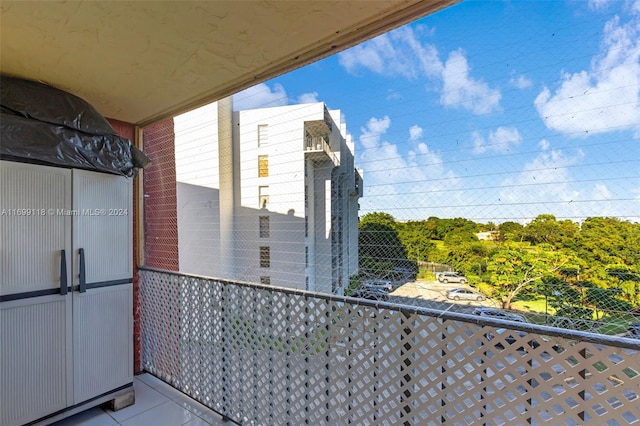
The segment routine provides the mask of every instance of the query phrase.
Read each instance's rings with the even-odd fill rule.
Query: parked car
[[[486,300],[486,296],[479,292],[470,289],[464,288],[455,288],[447,291],[446,295],[448,299],[452,299],[457,301],[462,300],[471,300],[482,301]]]
[[[634,322],[629,325],[627,337],[631,337],[633,338],[640,339],[640,322]]]
[[[443,272],[436,275],[439,282],[448,283],[455,283],[466,284],[468,280],[467,279],[467,278],[455,272]]]
[[[499,309],[491,308],[485,308],[483,307],[474,309],[472,313],[479,316],[491,318],[501,319],[518,322],[527,322],[524,317],[519,315],[504,311]]]
[[[370,279],[363,281],[361,285],[359,286],[362,288],[375,288],[384,289],[388,291],[392,291],[393,290],[393,286],[391,282],[391,281],[380,279]]]
[[[378,288],[372,287],[368,288],[366,287],[362,287],[357,289],[353,293],[353,297],[361,298],[369,300],[373,300],[384,301],[388,300],[389,295],[388,291],[382,288]]]

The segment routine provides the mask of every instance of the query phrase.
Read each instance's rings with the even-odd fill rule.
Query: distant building
[[[191,273],[321,292],[342,294],[350,277],[358,271],[358,200],[363,190],[362,174],[354,166],[354,146],[338,111],[329,111],[323,103],[305,104],[232,112],[231,99],[226,99],[175,118],[179,259],[181,272]]]
[[[476,234],[477,238],[482,241],[494,241],[498,239],[499,237],[499,232],[495,231],[487,231],[483,232],[480,232]]]

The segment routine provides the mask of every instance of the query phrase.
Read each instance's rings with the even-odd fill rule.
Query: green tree
[[[510,309],[512,301],[519,295],[533,292],[542,281],[543,277],[552,276],[567,262],[567,258],[562,253],[555,251],[550,251],[537,248],[524,249],[511,244],[506,244],[493,250],[487,263],[487,271],[490,276],[490,281],[493,285],[495,293],[501,298],[503,309]]]
[[[405,263],[407,259],[406,249],[400,240],[396,228],[396,223],[394,219],[391,215],[384,213],[371,213],[364,216],[359,223],[359,236],[358,240],[359,246],[360,267],[362,272],[378,276],[384,276],[389,273],[393,272],[394,267]]]
[[[436,232],[435,239],[444,240],[447,236],[449,234],[453,232],[460,233],[469,233],[475,235],[478,231],[478,224],[465,218],[441,219],[436,219]]]
[[[499,241],[510,241],[514,242],[521,241],[523,238],[524,226],[518,223],[508,221],[500,224],[498,228],[499,232]]]
[[[425,261],[429,260],[429,254],[435,249],[435,245],[429,237],[430,231],[427,226],[427,221],[408,221],[410,222],[397,224],[398,228],[398,234],[402,244],[406,247],[407,253],[407,257],[412,260],[419,261]]]
[[[579,235],[579,226],[570,220],[558,221],[552,214],[541,214],[524,228],[523,240],[531,242],[533,245],[546,243],[556,248],[561,248],[575,245],[575,241]]]
[[[606,289],[593,286],[593,287],[587,289],[586,296],[586,301],[589,305],[593,306],[596,312],[596,317],[601,318],[606,315],[617,316],[623,313],[629,312],[631,308],[631,304],[619,298],[621,292],[617,289]]]
[[[579,244],[575,249],[578,258],[582,259],[584,267],[580,272],[581,278],[593,281],[598,287],[607,288],[619,286],[620,282],[617,275],[606,272],[614,267],[621,268],[640,277],[640,224],[627,222],[614,218],[593,217],[585,220],[581,227]]]
[[[476,237],[475,241],[461,241],[451,246],[445,262],[457,271],[464,273],[466,275],[482,275],[486,270],[486,264],[489,251],[487,245],[479,242]]]

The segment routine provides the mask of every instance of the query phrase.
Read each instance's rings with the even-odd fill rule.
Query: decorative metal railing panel
[[[482,319],[467,315],[241,283],[235,283],[142,268],[141,273],[141,319],[144,368],[228,418],[244,425],[439,425],[542,425],[626,425],[640,422],[640,342],[630,339],[600,336],[545,327]]]

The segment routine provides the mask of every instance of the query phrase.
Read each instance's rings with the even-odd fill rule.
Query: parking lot
[[[454,301],[447,298],[446,295],[447,290],[454,288],[472,288],[465,285],[451,283],[447,284],[441,283],[437,281],[416,281],[404,284],[391,293],[390,301],[394,303],[398,303],[436,309],[470,313],[472,309],[480,306],[500,308],[500,303],[489,298],[482,302],[467,300]]]

